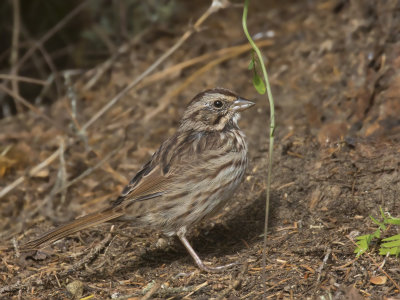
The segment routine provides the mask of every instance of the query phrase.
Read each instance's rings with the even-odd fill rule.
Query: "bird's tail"
[[[26,251],[29,250],[34,250],[38,249],[41,245],[47,245],[53,242],[72,234],[87,228],[115,219],[123,215],[123,212],[118,212],[113,209],[108,209],[103,211],[87,215],[60,226],[44,234],[38,238],[34,240],[30,241],[25,244],[21,246],[21,249]]]

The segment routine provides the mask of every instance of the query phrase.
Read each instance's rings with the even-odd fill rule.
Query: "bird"
[[[183,114],[179,127],[173,135],[164,141],[148,162],[141,168],[125,187],[117,198],[110,202],[107,208],[76,219],[58,227],[29,242],[21,247],[25,250],[34,250],[84,229],[107,222],[129,222],[133,227],[154,228],[160,230],[168,236],[177,236],[202,271],[209,272],[220,271],[233,264],[214,267],[208,266],[202,261],[187,239],[186,234],[194,225],[215,215],[231,200],[235,191],[243,180],[248,163],[248,149],[244,134],[238,125],[241,112],[253,106],[255,103],[239,96],[233,91],[223,88],[213,88],[199,93],[189,103]]]

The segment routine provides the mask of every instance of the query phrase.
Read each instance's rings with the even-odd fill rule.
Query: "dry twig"
[[[41,210],[43,207],[49,203],[53,196],[58,195],[56,194],[61,193],[74,184],[78,182],[90,174],[101,166],[106,162],[114,155],[119,151],[122,146],[122,142],[119,147],[110,152],[94,166],[87,169],[79,175],[72,180],[66,183],[61,184],[61,185],[56,183],[53,189],[50,194],[46,197],[44,199],[40,204],[35,207],[35,209],[31,210],[29,214],[29,217],[34,215],[37,211]],[[60,156],[61,154],[59,153],[64,151],[64,145],[62,144],[57,152]]]
[[[106,247],[111,240],[112,238],[112,233],[109,233],[104,239],[93,248],[91,250],[85,257],[70,267],[66,270],[59,273],[59,276],[65,276],[78,270],[88,263],[89,263],[95,259],[98,254],[99,253]]]
[[[20,25],[20,0],[13,0],[13,23],[12,46],[10,59],[11,69],[11,74],[10,74],[13,78],[11,82],[12,84],[12,91],[17,95],[19,95],[18,81],[14,78],[18,76],[18,49],[19,45]],[[20,104],[16,102],[16,107],[19,112],[22,108]]]
[[[27,172],[28,175],[25,175],[18,178],[10,184],[8,185],[0,191],[0,199],[3,197],[26,179],[27,176],[33,176],[39,172],[41,170],[50,164],[58,157],[60,149],[58,149],[42,162],[37,165]]]
[[[0,79],[13,80],[17,81],[21,81],[34,84],[43,85],[47,85],[47,83],[46,81],[34,78],[27,77],[21,76],[12,75],[6,74],[0,74]]]
[[[246,43],[241,45],[220,49],[216,51],[207,53],[172,66],[154,74],[148,77],[138,84],[137,89],[142,88],[169,76],[169,75],[199,63],[209,61],[210,59],[222,56],[226,56],[233,53],[237,53],[239,55],[251,49],[250,45]],[[258,47],[262,48],[263,47],[272,45],[274,42],[271,40],[264,40],[256,43]]]
[[[17,65],[18,69],[27,59],[29,59],[34,52],[38,49],[40,45],[42,45],[47,41],[56,33],[60,30],[70,21],[78,14],[82,11],[85,6],[89,4],[89,1],[84,1],[77,6],[68,14],[62,19],[52,28],[44,35],[22,56]]]
[[[15,283],[10,285],[4,286],[0,288],[0,296],[5,293],[12,292],[22,289],[28,286],[30,284],[28,283],[24,283],[24,284],[19,281],[18,281]]]
[[[190,299],[190,295],[191,296],[196,292],[202,288],[208,285],[209,284],[208,281],[206,281],[202,283],[197,286],[188,294],[184,297],[182,298],[185,299]]]
[[[2,90],[6,93],[13,97],[16,101],[27,107],[35,113],[51,124],[51,125],[64,132],[66,131],[66,130],[45,114],[43,113],[37,108],[31,104],[26,100],[18,94],[9,89],[3,84],[0,85],[0,90]]]
[[[61,29],[81,11],[90,1],[84,1],[80,4],[68,14],[61,20],[43,36],[40,40],[36,41],[21,58],[18,62],[18,41],[21,27],[19,7],[19,0],[13,0],[14,12],[14,20],[13,35],[11,55],[10,60],[12,68],[11,67],[11,72],[12,88],[13,94],[7,93],[15,98],[13,99],[18,101],[14,95],[19,96],[18,85],[18,81],[13,79],[18,75],[17,70],[34,54],[37,49],[43,48],[44,43],[48,40],[57,32]],[[3,82],[4,88],[8,83],[8,81]],[[20,107],[20,102],[16,102],[17,107]],[[28,106],[31,110],[33,108]]]
[[[232,51],[223,54],[223,56],[215,59],[210,62],[195,72],[190,76],[177,88],[173,90],[160,99],[157,104],[157,107],[151,109],[144,117],[144,121],[147,122],[167,107],[170,101],[170,99],[175,97],[179,94],[187,87],[192,83],[200,76],[212,68],[224,62],[225,61],[237,56],[251,49],[250,45],[245,44],[237,47],[233,47]],[[259,43],[263,46],[271,45],[274,41],[266,40]]]
[[[229,286],[217,299],[217,300],[221,300],[225,298],[228,294],[229,296],[233,290],[239,288],[243,280],[245,273],[247,273],[248,267],[248,265],[247,260],[242,266],[240,273],[233,277]]]
[[[60,98],[62,90],[59,78],[59,73],[54,63],[53,64],[53,60],[48,52],[42,44],[39,44],[38,48],[42,55],[45,61],[54,77],[54,81],[56,88],[57,94],[57,98]]]
[[[57,194],[61,192],[67,188],[71,186],[90,174],[101,166],[106,162],[121,149],[122,145],[122,142],[119,147],[115,148],[114,150],[110,152],[94,166],[87,169],[78,176],[76,177],[72,180],[67,183],[63,186],[57,189],[53,194]]]
[[[152,287],[141,299],[142,300],[146,300],[151,299],[151,298],[154,294],[155,293],[160,289],[164,281],[164,280],[162,281],[157,281]]]
[[[118,51],[112,55],[109,59],[104,62],[99,66],[87,72],[87,74],[94,73],[86,84],[83,86],[82,91],[86,91],[92,88],[102,76],[113,64],[118,58],[120,56],[128,52],[131,47],[141,40],[144,35],[148,33],[147,29],[142,32],[138,34],[131,40],[119,47]]]

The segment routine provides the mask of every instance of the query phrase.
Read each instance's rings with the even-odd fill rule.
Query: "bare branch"
[[[20,4],[19,0],[13,0],[13,24],[12,45],[10,58],[11,72],[11,76],[14,77],[18,76],[18,54],[20,30]],[[15,94],[19,96],[19,88],[17,80],[12,80],[12,89]],[[22,111],[22,106],[16,102],[16,107],[17,111]]]
[[[7,88],[3,85],[0,85],[0,90],[4,90],[3,91],[11,96],[17,101],[28,108],[41,117],[55,127],[64,132],[66,132],[66,129],[65,129],[58,124],[53,121],[52,119],[42,112],[37,108],[31,104],[25,99],[11,90]]]
[[[8,74],[0,74],[0,79],[12,80],[25,82],[34,84],[43,85],[47,85],[47,83],[46,81],[34,78],[27,77],[21,76],[12,75]]]

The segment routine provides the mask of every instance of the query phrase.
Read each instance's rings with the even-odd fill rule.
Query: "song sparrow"
[[[205,271],[216,271],[224,267],[207,267],[202,261],[191,246],[185,236],[187,229],[196,223],[218,212],[222,206],[230,200],[233,193],[243,179],[247,165],[247,146],[242,132],[238,126],[239,113],[255,104],[239,97],[234,93],[226,89],[216,88],[199,93],[189,104],[185,111],[178,130],[173,136],[166,140],[124,189],[119,197],[105,210],[84,216],[59,227],[24,245],[25,249],[36,249],[41,245],[50,243],[86,228],[109,221],[125,221],[130,223],[134,226],[147,227],[153,227],[161,230],[168,235],[177,235],[197,264],[199,268]]]

